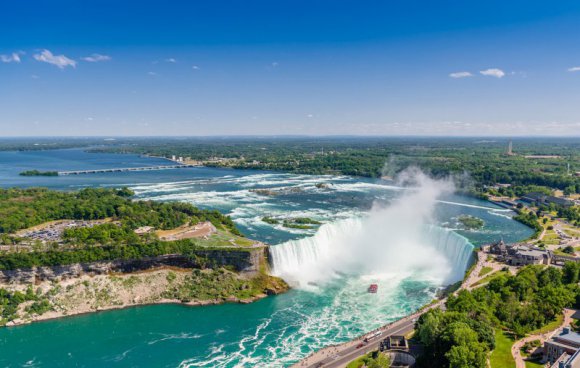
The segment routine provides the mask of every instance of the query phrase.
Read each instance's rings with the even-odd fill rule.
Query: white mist
[[[359,275],[370,280],[390,279],[411,276],[432,280],[437,283],[451,283],[461,279],[470,257],[473,247],[466,239],[450,231],[433,226],[433,215],[437,200],[443,194],[452,192],[454,186],[450,180],[435,180],[428,177],[419,170],[411,168],[404,171],[398,178],[400,184],[410,188],[388,206],[377,205],[364,217],[349,219],[322,225],[314,236],[307,238],[287,242],[271,248],[273,272],[299,287],[322,283],[335,277],[340,273]]]

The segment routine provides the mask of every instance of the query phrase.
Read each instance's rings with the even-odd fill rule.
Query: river
[[[59,177],[22,177],[17,174],[25,170],[71,170],[164,165],[168,161],[131,155],[88,153],[78,149],[30,152],[0,152],[0,185],[4,187],[21,186],[43,186],[60,190],[74,190],[89,186],[112,187],[127,186],[134,190],[138,199],[189,202],[199,207],[216,209],[230,215],[246,236],[273,244],[274,270],[298,287],[285,294],[267,298],[248,305],[235,304],[201,307],[166,305],[145,306],[64,318],[22,326],[0,329],[0,365],[15,367],[104,367],[227,367],[246,366],[279,367],[286,366],[324,346],[345,341],[366,331],[410,313],[431,300],[439,288],[462,277],[472,247],[501,238],[507,241],[516,241],[531,235],[531,230],[510,218],[513,213],[481,200],[445,193],[435,199],[426,224],[423,216],[405,212],[406,189],[387,181],[339,176],[299,175],[259,171],[201,168],[95,174]],[[289,229],[280,224],[268,224],[261,219],[267,216],[282,220],[299,217],[310,217],[323,223],[319,229]],[[477,216],[485,221],[485,227],[476,231],[459,230],[457,218],[461,215]],[[378,294],[367,294],[366,288],[371,281],[379,283]],[[274,190],[273,196],[259,193],[256,189]],[[407,231],[408,222],[413,222],[416,231]],[[412,205],[419,211],[423,206],[419,202]]]

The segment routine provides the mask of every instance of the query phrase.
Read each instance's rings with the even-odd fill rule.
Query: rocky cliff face
[[[266,263],[267,247],[258,247],[250,250],[198,250],[191,256],[185,256],[176,254],[132,260],[120,260],[47,267],[37,267],[30,269],[0,270],[0,283],[33,283],[47,280],[54,281],[78,277],[84,274],[92,275],[113,273],[114,272],[127,273],[168,266],[184,268],[210,268],[225,267],[249,276],[254,276],[259,272],[260,266]]]

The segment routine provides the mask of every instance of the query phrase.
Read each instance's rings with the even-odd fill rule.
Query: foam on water
[[[368,235],[376,230],[365,225],[365,218],[359,217],[322,225],[314,236],[297,240],[292,240],[270,248],[274,274],[293,282],[296,286],[309,289],[311,285],[326,281],[334,277],[339,273],[347,272],[357,274],[370,272],[371,277],[380,278],[381,270],[388,271],[388,275],[415,272],[415,276],[449,283],[460,280],[469,262],[474,247],[466,238],[450,230],[435,226],[425,226],[419,236],[412,234],[403,242],[393,239],[377,237],[371,240]]]
[[[469,238],[479,242],[496,241],[501,233],[506,241],[515,241],[530,235],[531,231],[524,226],[509,219],[509,211],[489,207],[483,201],[452,195],[433,200],[441,191],[439,184],[427,185],[424,190],[408,189],[379,180],[317,175],[313,176],[276,173],[200,168],[200,169],[129,173],[121,175],[108,174],[54,179],[35,178],[48,186],[66,190],[75,185],[132,187],[139,199],[188,202],[203,208],[217,209],[231,216],[247,236],[273,244],[273,251],[289,248],[279,259],[288,260],[276,270],[287,270],[289,279],[296,277],[301,288],[247,305],[228,305],[190,308],[170,305],[144,307],[114,311],[0,330],[0,366],[54,366],[60,364],[126,366],[235,367],[286,367],[320,348],[345,341],[412,312],[432,300],[440,287],[460,276],[469,248],[464,239],[453,232],[428,225],[445,222],[462,214],[474,215],[485,220],[485,228],[468,232]],[[281,218],[309,217],[325,222],[317,230],[290,229],[264,223],[263,216]],[[299,188],[270,196],[262,196],[250,191],[259,188]],[[95,344],[77,344],[89,329]],[[24,180],[15,167],[10,186]],[[370,294],[366,291],[370,283],[379,283],[378,294]],[[374,200],[395,209],[386,212],[377,205],[371,209]],[[328,188],[316,188],[317,183],[328,183]],[[53,159],[49,158],[48,170],[53,168]],[[318,259],[319,270],[311,259]],[[432,216],[436,204],[436,216]]]
[[[471,204],[454,202],[441,200],[437,200],[438,204],[439,203],[458,206],[472,208],[484,209],[489,210],[495,212],[511,212],[511,210],[510,209],[500,208],[496,208],[484,206],[474,205]]]

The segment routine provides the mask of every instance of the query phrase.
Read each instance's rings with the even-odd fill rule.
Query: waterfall
[[[295,283],[302,284],[322,281],[339,273],[379,274],[387,272],[392,273],[412,273],[435,278],[442,283],[451,283],[461,280],[470,261],[474,247],[466,238],[450,230],[431,225],[422,225],[403,230],[400,226],[378,225],[364,217],[338,221],[321,226],[314,236],[290,241],[270,247],[271,259],[273,273]]]
[[[426,244],[430,244],[435,248],[437,252],[444,254],[452,267],[452,271],[450,275],[450,281],[457,281],[462,280],[467,269],[471,261],[475,247],[467,238],[451,230],[433,225],[428,225],[424,235]]]

